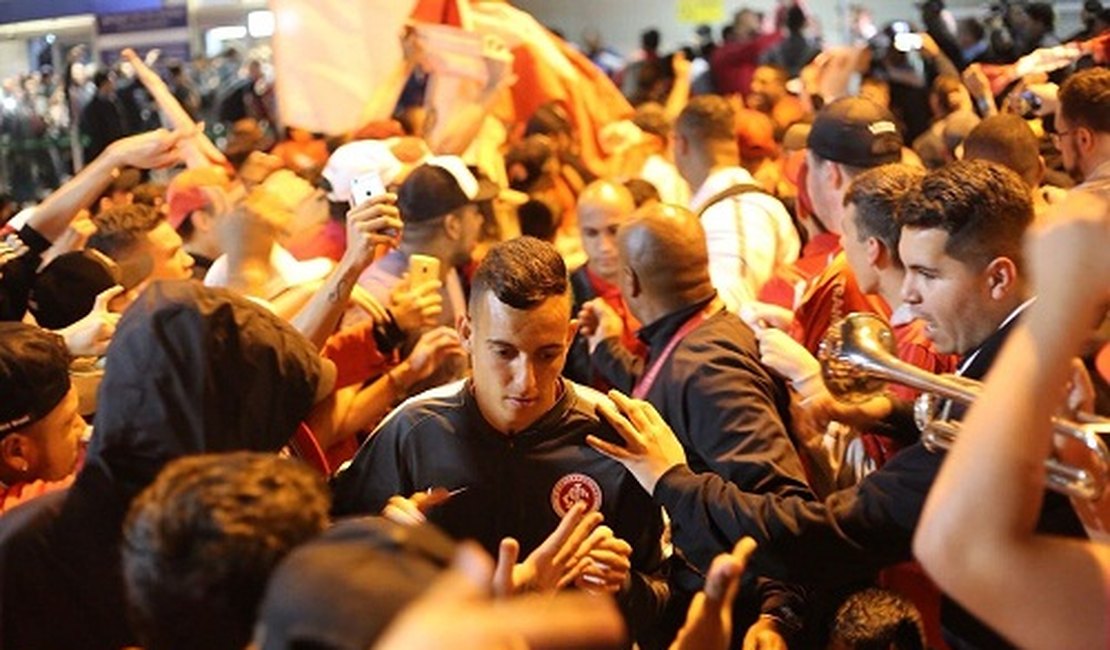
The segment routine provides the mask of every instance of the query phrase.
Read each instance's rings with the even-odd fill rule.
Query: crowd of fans
[[[37,202],[77,169],[100,153],[106,144],[125,135],[141,133],[161,126],[157,105],[143,84],[136,77],[134,66],[124,60],[108,67],[89,62],[87,49],[80,44],[67,51],[65,69],[56,72],[49,64],[33,72],[4,80],[0,93],[0,164],[6,180],[4,187],[6,199],[18,205]],[[159,50],[150,50],[145,63],[157,66],[169,85],[171,91],[191,117],[210,126],[209,131],[222,142],[234,122],[248,117],[268,123],[273,121],[274,103],[272,89],[264,78],[261,61],[254,59],[248,62],[236,48],[230,48],[214,59],[199,57],[189,62],[161,58]],[[264,49],[257,54],[265,59]]]
[[[577,53],[621,102],[604,121],[557,100],[508,123],[489,107],[518,80],[502,65],[473,103],[448,116],[429,108],[440,67],[405,33],[407,82],[394,116],[345,134],[318,134],[284,123],[265,62],[230,51],[214,61],[164,62],[126,50],[117,68],[85,76],[78,51],[61,77],[47,71],[5,84],[0,129],[10,187],[0,212],[0,648],[239,648],[629,647],[686,649],[1110,647],[1110,551],[1106,545],[1110,456],[1097,434],[1110,410],[1110,10],[1085,2],[1082,32],[1059,38],[1051,3],[1004,2],[983,16],[954,21],[940,0],[929,0],[908,20],[875,27],[864,7],[853,8],[853,44],[827,48],[803,3],[783,2],[769,16],[744,8],[720,34],[699,27],[697,46],[663,55],[658,30],[645,30],[640,51],[625,60],[591,32]],[[901,368],[973,391],[975,400],[914,403],[930,387],[878,382],[874,366]],[[940,417],[961,427],[950,449],[925,437]],[[1068,422],[1081,431],[1068,444],[1052,433]],[[867,364],[841,353],[855,345],[871,356]]]

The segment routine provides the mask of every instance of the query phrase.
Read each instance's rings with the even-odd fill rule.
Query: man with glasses
[[[1055,117],[1055,131],[1052,135],[1053,143],[1061,153],[1063,165],[1068,173],[1083,182],[1074,189],[1095,192],[1104,196],[1110,196],[1110,69],[1100,67],[1081,71],[1068,78],[1061,86],[1058,94],[1059,108]]]

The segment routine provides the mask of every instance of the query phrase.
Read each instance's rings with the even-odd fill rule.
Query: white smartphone
[[[373,197],[386,193],[386,188],[380,173],[376,171],[371,171],[352,179],[350,186],[350,203],[351,207],[356,207]]]
[[[415,287],[430,281],[438,281],[440,273],[440,260],[435,257],[418,254],[411,254],[409,264],[409,287]]]
[[[922,49],[923,45],[923,40],[921,35],[917,33],[896,33],[894,39],[894,46],[896,50],[903,52],[908,52]]]

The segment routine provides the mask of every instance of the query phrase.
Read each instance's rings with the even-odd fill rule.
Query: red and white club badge
[[[562,477],[555,484],[551,493],[551,504],[556,514],[561,518],[580,500],[586,503],[586,512],[600,511],[602,503],[602,492],[598,484],[593,478],[581,473],[573,473]]]

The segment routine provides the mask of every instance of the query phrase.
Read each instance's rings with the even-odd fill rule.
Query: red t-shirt
[[[787,269],[776,274],[765,283],[758,295],[758,299],[762,302],[778,305],[793,311],[800,302],[799,288],[803,291],[830,263],[832,259],[840,250],[840,236],[830,233],[821,233],[811,238],[802,249],[799,259]]]
[[[739,94],[746,97],[750,92],[752,79],[762,53],[775,45],[783,37],[777,32],[761,34],[743,42],[726,42],[716,48],[710,58],[710,69],[718,95]]]
[[[361,384],[382,374],[397,363],[394,353],[388,356],[380,352],[373,337],[373,320],[366,320],[354,326],[343,329],[330,336],[321,351],[322,356],[334,362],[337,368],[336,389],[357,383]]]
[[[373,321],[365,321],[362,323],[339,331],[329,337],[321,351],[322,356],[334,362],[337,368],[336,389],[356,384],[361,384],[380,376],[397,363],[396,354],[384,355],[378,350],[373,335]],[[358,449],[359,441],[355,436],[337,443],[322,451],[327,463],[327,469],[336,468],[354,456]],[[298,447],[298,452],[311,455],[311,445],[306,444],[304,449]]]
[[[795,338],[805,346],[815,356],[820,343],[830,326],[853,312],[875,313],[889,320],[891,310],[880,297],[863,294],[847,262],[845,254],[840,250],[821,274],[809,285],[795,313],[796,327]]]
[[[0,484],[0,517],[12,509],[35,498],[54,491],[68,488],[72,483],[77,473],[83,466],[85,458],[86,448],[85,443],[81,442],[79,447],[77,459],[73,471],[65,477],[55,481],[38,480],[18,483],[9,486]]]
[[[76,473],[73,473],[57,481],[48,481],[38,480],[30,482],[19,483],[9,486],[0,485],[0,515],[5,514],[14,508],[35,498],[51,492],[69,487],[73,481]]]

